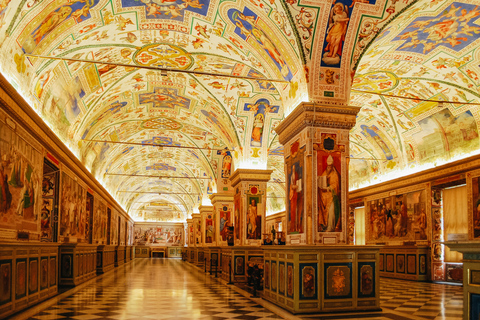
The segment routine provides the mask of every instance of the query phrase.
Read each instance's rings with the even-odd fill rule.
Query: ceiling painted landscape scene
[[[477,1],[403,0],[339,0],[335,1],[277,0],[222,1],[194,0],[42,0],[5,0],[0,3],[0,70],[55,133],[136,221],[184,221],[203,204],[209,204],[211,193],[232,191],[228,179],[236,168],[273,169],[272,177],[268,185],[267,215],[285,210],[285,182],[283,149],[274,130],[278,124],[302,101],[330,105],[362,107],[350,136],[350,189],[361,188],[478,153],[479,145],[480,8]]]

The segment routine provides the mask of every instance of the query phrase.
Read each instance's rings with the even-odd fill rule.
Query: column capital
[[[260,182],[269,182],[273,170],[251,169],[238,169],[231,175],[230,179],[232,187],[235,188],[240,182],[244,181],[255,182],[253,181]]]
[[[212,205],[214,205],[218,202],[233,202],[234,196],[234,194],[232,193],[214,193],[216,194],[211,194],[209,197],[211,201]]]
[[[215,208],[211,205],[201,205],[197,208],[199,208],[200,214],[201,215],[212,213],[213,213],[214,209]],[[193,215],[192,216],[193,218]]]
[[[192,220],[195,219],[200,219],[201,218],[201,214],[199,213],[193,213],[192,216]]]
[[[348,106],[325,106],[320,104],[309,102],[301,102],[275,129],[275,130],[279,136],[279,141],[283,146],[292,138],[304,129],[308,127],[319,127],[337,129],[346,129],[350,130],[356,123],[356,114],[360,111],[360,107]]]

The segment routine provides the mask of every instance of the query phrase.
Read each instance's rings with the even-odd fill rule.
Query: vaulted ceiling
[[[205,0],[5,0],[0,5],[0,70],[61,139],[130,214],[138,221],[183,221],[203,203],[208,203],[208,194],[228,189],[222,159],[230,156],[234,167],[274,169],[268,188],[268,213],[284,210],[284,174],[283,151],[273,128],[303,100],[330,105],[353,105],[362,107],[351,135],[350,184],[356,188],[453,160],[478,151],[478,105],[470,104],[479,102],[480,10],[473,0],[459,2],[431,0],[340,0],[336,2],[297,0],[239,0],[235,1]],[[432,100],[453,102],[440,105]]]

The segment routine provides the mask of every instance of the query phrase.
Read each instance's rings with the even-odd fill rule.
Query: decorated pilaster
[[[187,235],[186,239],[186,243],[189,247],[193,247],[195,244],[194,232],[193,223],[193,219],[187,219],[187,230],[186,235]]]
[[[345,106],[323,106],[318,104],[303,102],[279,124],[275,130],[279,135],[279,142],[284,145],[285,167],[287,221],[287,244],[345,244],[347,237],[347,209],[349,138],[349,131],[355,124],[357,114],[361,108]]]
[[[201,247],[203,244],[202,229],[201,218],[201,214],[199,213],[195,213],[197,214],[192,214],[193,225],[194,239],[194,245],[197,247]]]
[[[233,193],[218,193],[210,195],[210,199],[213,206],[216,220],[215,221],[216,228],[215,229],[215,237],[218,246],[227,246],[227,236],[229,235],[228,231],[230,230],[227,228],[233,226],[234,198]]]
[[[265,232],[266,200],[266,195],[267,183],[270,179],[272,170],[238,169],[230,176],[231,184],[235,191],[234,198],[234,231],[235,245],[251,245],[258,246],[262,244],[262,236]]]
[[[201,222],[202,226],[201,228],[202,232],[203,244],[205,246],[216,246],[216,234],[215,230],[217,226],[215,219],[214,206],[199,205],[199,209],[201,217]]]

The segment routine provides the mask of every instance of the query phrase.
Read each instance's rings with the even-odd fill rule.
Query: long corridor
[[[363,314],[331,315],[304,315],[296,317],[260,299],[250,299],[244,296],[242,291],[235,287],[223,284],[189,264],[177,259],[136,259],[124,266],[107,273],[11,318],[15,319],[75,319],[79,320],[100,319],[173,319],[177,320],[190,319],[310,319],[385,319],[406,320],[411,319],[460,320],[462,316],[462,288],[458,286],[451,286],[382,279],[381,298],[382,312]]]

